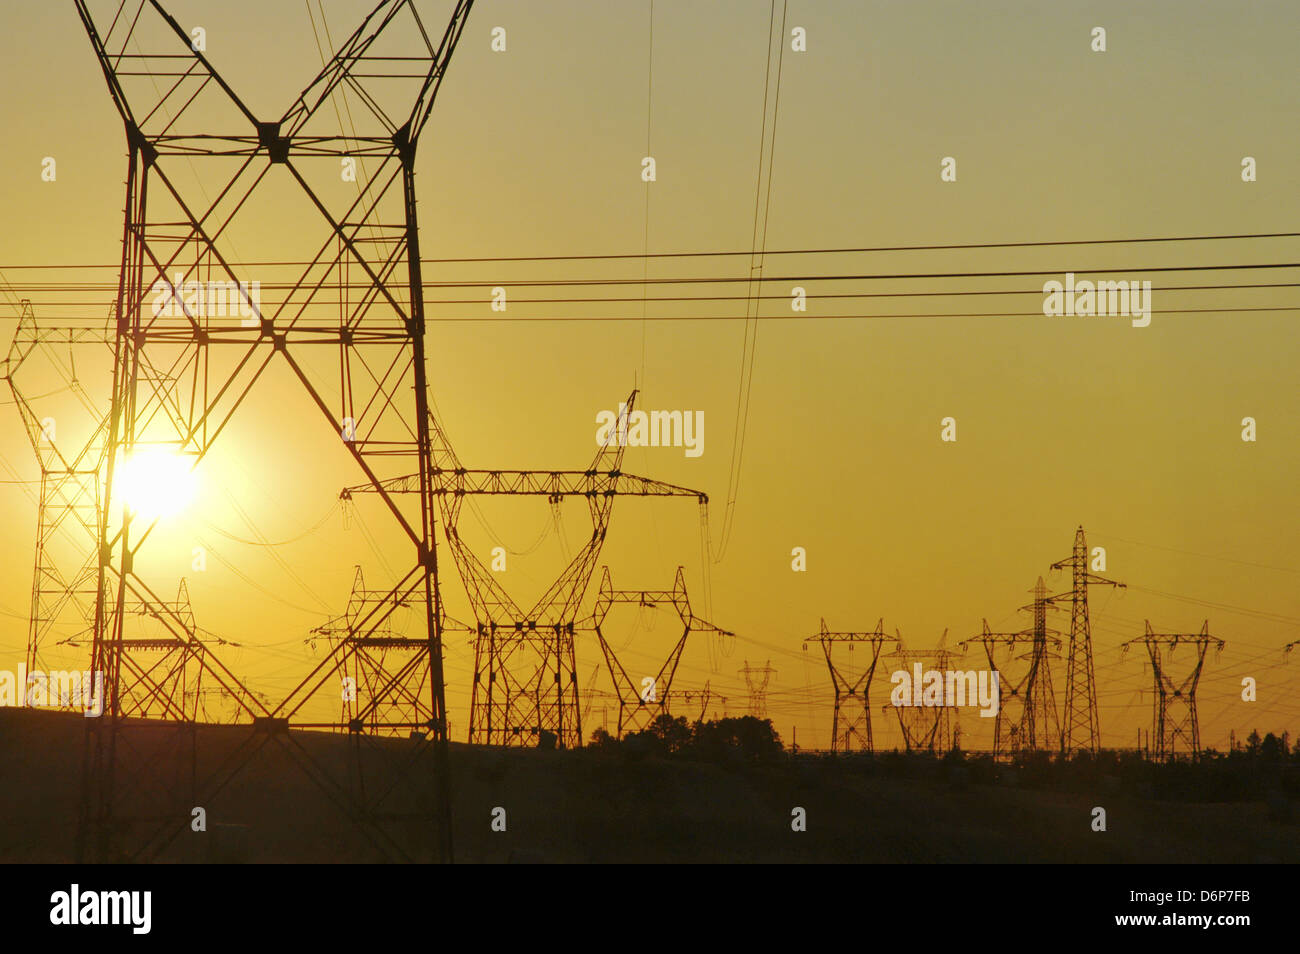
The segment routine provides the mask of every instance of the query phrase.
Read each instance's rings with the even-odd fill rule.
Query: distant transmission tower
[[[810,641],[816,641],[822,648],[833,685],[834,703],[831,740],[833,753],[860,750],[874,752],[869,694],[872,680],[885,642],[896,642],[896,638],[883,633],[883,617],[872,632],[831,632],[822,618],[820,633],[804,642],[804,650]],[[837,644],[846,646],[848,652],[853,654],[859,645],[865,650],[855,669],[850,669],[844,659],[836,660],[832,650]],[[845,700],[860,699],[860,703],[855,703],[846,711]]]
[[[1179,756],[1180,751],[1195,761],[1200,759],[1201,750],[1196,699],[1196,692],[1208,649],[1213,644],[1218,654],[1225,645],[1224,641],[1210,635],[1207,620],[1198,634],[1154,634],[1147,619],[1145,635],[1122,644],[1126,654],[1132,645],[1141,644],[1146,648],[1150,662],[1154,685],[1152,734],[1156,741],[1156,759],[1169,762]],[[1194,655],[1190,668],[1180,682],[1170,675],[1174,652],[1180,644],[1189,644]]]
[[[678,566],[672,590],[614,590],[607,566],[603,573],[591,621],[613,680],[619,704],[617,736],[647,728],[660,714],[669,712],[669,702],[672,683],[688,638],[694,632],[734,635],[694,615],[687,595],[683,569]],[[653,676],[628,673],[604,633],[605,620],[612,606],[621,604],[654,609],[666,604],[673,606],[683,629],[666,660]]]
[[[93,627],[97,590],[103,464],[107,439],[108,409],[107,393],[99,400],[89,394],[77,376],[77,354],[81,353],[82,367],[95,367],[111,356],[115,337],[111,325],[39,325],[30,301],[22,300],[18,325],[0,376],[6,380],[40,469],[35,561],[25,662],[28,671],[90,667],[89,638],[85,638],[84,658],[60,653],[61,659],[75,662],[75,666],[51,665],[46,653],[55,645],[89,635]],[[57,410],[47,402],[51,383],[60,378],[65,386],[57,391],[77,399],[63,402]],[[42,394],[33,395],[26,381],[39,381]]]
[[[963,648],[977,641],[984,649],[991,670],[998,674],[999,706],[994,721],[994,759],[1059,745],[1059,727],[1051,673],[1049,643],[1059,648],[1062,642],[1048,631],[1045,615],[1051,602],[1043,578],[1039,577],[1033,591],[1034,601],[1020,610],[1032,612],[1033,621],[1030,628],[1012,633],[993,633],[985,620],[982,634],[962,643]],[[1006,648],[1005,662],[997,662],[998,650]]]
[[[20,302],[20,319],[3,371],[41,471],[33,584],[26,661],[28,672],[91,668],[99,559],[98,537],[104,514],[102,503],[109,422],[109,395],[96,393],[96,383],[81,380],[79,369],[93,372],[113,350],[115,335],[112,324],[38,323],[29,300]],[[182,723],[197,720],[201,696],[226,689],[201,687],[210,638],[201,641],[183,578],[174,603],[138,591],[111,611],[122,615],[120,706],[123,716]],[[142,360],[138,374],[155,385],[167,378]],[[42,394],[32,396],[24,381],[42,379]],[[61,377],[65,385],[51,393],[48,384]],[[51,402],[52,395],[69,396],[57,405]],[[131,782],[139,784],[141,772]]]
[[[701,722],[705,721],[710,702],[717,698],[725,704],[725,697],[715,696],[711,689],[710,681],[707,679],[702,689],[696,690],[690,689],[682,690],[679,694],[687,705],[692,706],[699,703],[699,713],[695,720]]]
[[[362,568],[357,565],[351,594],[344,614],[312,630],[312,637],[323,637],[330,648],[326,658],[337,661],[337,671],[344,680],[339,720],[315,725],[299,723],[301,728],[331,728],[344,724],[350,731],[378,733],[395,728],[421,738],[436,715],[428,704],[429,645],[426,635],[407,635],[404,617],[418,615],[422,607],[414,600],[385,589],[366,589]],[[444,637],[457,632],[468,634],[472,630],[444,615],[441,628]],[[303,689],[313,681],[310,677],[288,696],[292,700],[311,694]]]
[[[1066,756],[1080,749],[1096,755],[1100,744],[1100,730],[1090,629],[1088,601],[1088,586],[1093,585],[1107,585],[1122,588],[1126,585],[1090,573],[1089,555],[1083,526],[1078,526],[1070,558],[1052,564],[1052,569],[1070,568],[1072,574],[1071,607],[1071,626],[1067,652],[1067,670],[1064,709],[1061,722],[1061,753]]]
[[[952,669],[952,661],[958,654],[941,646],[933,649],[906,649],[899,634],[897,648],[886,655],[911,668],[909,675],[912,681],[912,705],[898,706],[887,704],[885,710],[893,709],[897,716],[907,752],[927,751],[933,754],[949,752],[954,743],[954,707],[944,704],[928,706],[922,704],[922,688],[915,676],[915,666],[919,663],[922,673],[930,669],[942,671]]]
[[[743,668],[739,672],[744,677],[749,695],[749,714],[761,720],[767,718],[766,703],[766,693],[769,682],[775,671],[770,664],[770,660],[762,667],[751,667],[745,659]]]

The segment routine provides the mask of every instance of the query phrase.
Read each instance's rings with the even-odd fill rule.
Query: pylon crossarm
[[[617,496],[691,497],[707,502],[708,496],[704,492],[653,479],[625,473],[569,470],[452,469],[435,467],[431,472],[433,492],[436,496],[492,495],[596,498]],[[419,474],[410,474],[382,481],[379,486],[364,485],[345,488],[341,496],[385,490],[394,493],[414,493],[420,490]]]

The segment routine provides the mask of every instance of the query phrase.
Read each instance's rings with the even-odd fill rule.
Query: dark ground
[[[591,750],[573,752],[455,747],[452,752],[455,854],[457,862],[1292,862],[1300,860],[1300,825],[1293,798],[1278,796],[1222,802],[1164,801],[1151,788],[1111,777],[1080,790],[1029,789],[1009,771],[989,782],[973,781],[971,771],[932,763],[922,771],[886,771],[883,762],[799,758],[760,763],[713,764]],[[317,764],[346,786],[354,742],[343,736],[294,732],[295,745],[271,739],[222,792],[197,799],[207,809],[208,831],[192,833],[186,791],[166,809],[181,829],[161,860],[260,862],[343,862],[383,860],[374,846],[301,768]],[[49,712],[0,708],[0,862],[59,862],[73,859],[86,719]],[[133,812],[163,807],[139,753],[174,752],[174,730],[143,729],[128,735],[121,759],[121,804]],[[203,727],[199,733],[199,777],[252,736],[248,727]],[[389,766],[416,756],[416,743],[401,740],[375,746],[364,755],[370,793],[384,792]],[[424,825],[394,820],[381,825],[415,859],[427,857]],[[1107,832],[1091,831],[1093,806],[1107,809]],[[807,809],[807,832],[791,831],[791,809]],[[491,831],[492,809],[506,808],[507,832]],[[386,807],[415,804],[400,785]],[[172,756],[161,761],[173,770],[188,763]]]

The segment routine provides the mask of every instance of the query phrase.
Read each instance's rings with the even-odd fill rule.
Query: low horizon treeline
[[[643,729],[616,738],[603,728],[595,729],[583,750],[600,756],[617,755],[632,759],[657,758],[730,764],[792,762],[814,772],[862,774],[930,780],[955,787],[978,784],[1072,791],[1126,792],[1137,797],[1199,802],[1265,799],[1272,815],[1282,820],[1291,818],[1290,799],[1300,798],[1300,739],[1291,747],[1288,734],[1251,732],[1244,744],[1226,753],[1206,748],[1196,762],[1186,757],[1162,763],[1137,750],[1103,749],[1095,755],[1081,751],[1067,758],[1058,752],[1028,751],[998,761],[988,752],[969,753],[957,747],[947,752],[889,750],[832,754],[825,751],[789,750],[770,721],[748,716],[688,722],[686,718],[662,714]]]

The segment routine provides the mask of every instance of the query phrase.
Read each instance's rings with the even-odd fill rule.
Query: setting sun
[[[135,516],[150,519],[172,516],[184,509],[193,500],[198,480],[189,457],[176,453],[173,448],[162,446],[150,446],[137,449],[123,462],[120,472],[120,498]]]

